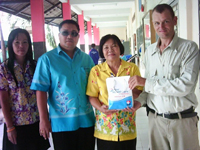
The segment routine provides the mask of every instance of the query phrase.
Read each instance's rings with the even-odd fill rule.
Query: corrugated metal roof
[[[30,1],[31,0],[0,0],[0,11],[6,12],[28,20],[31,20],[30,2]],[[44,11],[45,23],[50,25],[57,26],[58,26],[61,21],[63,20],[62,9],[62,3],[58,0],[44,0],[43,4],[44,6]],[[76,21],[77,21],[77,15],[72,11],[71,10],[72,19]]]

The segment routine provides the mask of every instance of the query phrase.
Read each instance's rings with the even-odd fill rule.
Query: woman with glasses
[[[86,93],[89,97],[90,102],[96,110],[96,116],[95,131],[94,135],[97,139],[97,146],[98,150],[136,150],[136,134],[135,111],[140,107],[140,103],[134,100],[134,107],[128,107],[122,110],[108,110],[108,93],[106,83],[106,79],[112,76],[118,77],[123,76],[130,76],[129,83],[129,87],[131,87],[133,83],[131,81],[133,75],[141,76],[138,68],[135,64],[127,62],[119,58],[124,52],[124,47],[119,39],[116,35],[112,35],[108,34],[100,39],[99,53],[101,58],[105,58],[107,60],[103,63],[95,66],[91,70],[88,80],[87,91]],[[142,87],[136,87],[133,91],[133,95],[134,99],[138,97],[141,92]]]
[[[4,132],[3,143],[3,150],[47,150],[50,146],[48,140],[44,140],[42,136],[40,136],[39,131],[39,114],[37,106],[36,97],[36,92],[30,89],[31,84],[36,64],[32,57],[32,49],[30,35],[26,30],[18,28],[13,30],[10,34],[8,40],[8,44],[9,58],[3,62],[0,66],[0,100],[2,108],[3,113],[5,118]]]

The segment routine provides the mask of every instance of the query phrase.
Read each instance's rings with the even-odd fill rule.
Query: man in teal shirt
[[[79,25],[75,21],[71,20],[65,20],[59,24],[59,37],[60,43],[58,47],[53,50],[48,52],[44,54],[39,58],[33,79],[31,87],[32,90],[36,90],[38,107],[40,115],[40,133],[45,139],[49,137],[49,133],[52,132],[54,147],[57,150],[67,150],[65,149],[74,150],[94,150],[94,121],[95,121],[93,109],[86,95],[86,89],[88,77],[90,70],[94,65],[93,61],[90,56],[86,54],[76,47],[79,37]],[[49,116],[48,114],[47,101],[47,91],[48,93]]]

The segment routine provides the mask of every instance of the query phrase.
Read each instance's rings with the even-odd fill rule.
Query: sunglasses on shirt
[[[74,31],[70,32],[66,30],[67,31],[60,32],[63,36],[67,36],[71,35],[73,37],[77,37],[78,36],[78,32]]]

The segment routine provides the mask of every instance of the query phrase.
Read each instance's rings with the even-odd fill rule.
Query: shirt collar
[[[106,61],[102,63],[101,71],[105,71],[109,69],[110,69],[107,63],[107,61]]]
[[[14,62],[14,67],[19,66],[19,65],[15,59]],[[30,61],[28,60],[27,59],[26,66],[29,65],[30,65]]]
[[[171,48],[173,50],[177,51],[176,47],[178,39],[178,37],[176,33],[175,33],[173,38],[169,45],[164,49]],[[156,44],[156,46],[154,50],[152,51],[152,55],[156,53],[156,52],[160,52],[159,46],[161,41],[160,38],[159,38]]]
[[[120,69],[124,70],[125,69],[130,67],[129,63],[128,63],[124,60],[121,59]],[[111,69],[109,67],[106,60],[103,64],[102,62],[102,66],[101,71],[106,71]]]
[[[30,62],[31,61],[27,60],[25,68],[25,72],[30,66]],[[14,68],[20,67],[22,69],[20,65],[18,64],[16,60],[14,60]]]
[[[61,48],[60,45],[60,43],[57,48],[57,52],[59,55],[64,52]],[[74,56],[78,53],[82,52],[81,51],[78,47],[75,47],[75,51]],[[66,53],[65,53],[66,55],[68,54]]]
[[[169,43],[169,47],[171,47],[171,49],[176,50],[177,43],[178,41],[178,37],[176,33],[175,34],[170,44]]]
[[[126,69],[130,67],[130,64],[126,62],[126,61],[121,59],[121,68],[122,70]]]

